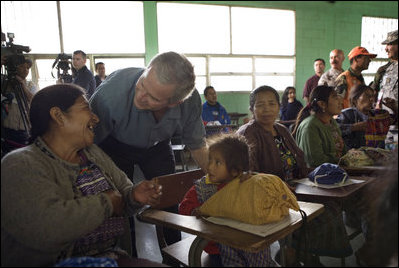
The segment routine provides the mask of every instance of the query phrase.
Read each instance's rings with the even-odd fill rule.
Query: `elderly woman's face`
[[[371,88],[369,89],[368,89],[360,95],[356,102],[356,108],[363,113],[366,114],[373,108],[374,96],[374,92]]]
[[[81,95],[75,102],[68,110],[65,114],[65,118],[63,130],[66,134],[80,146],[83,148],[93,144],[94,138],[94,128],[99,121],[99,118],[93,113],[92,113],[88,102],[86,98]]]
[[[255,120],[256,121],[260,124],[265,126],[269,126],[273,125],[278,116],[279,112],[279,105],[273,92],[265,91],[267,92],[260,92],[256,94],[256,97],[253,109],[253,112]]]

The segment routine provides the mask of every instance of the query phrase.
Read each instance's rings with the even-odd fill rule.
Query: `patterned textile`
[[[268,247],[256,253],[247,252],[219,244],[219,249],[221,253],[222,262],[224,267],[277,267],[277,264],[273,260],[271,256],[271,252],[270,247]]]
[[[282,179],[285,181],[289,181],[295,178],[296,174],[297,166],[295,157],[289,149],[285,145],[281,136],[275,136],[275,141],[277,145],[277,147],[280,153],[280,157],[283,164],[284,169],[286,176]]]
[[[69,258],[62,261],[56,264],[55,267],[118,267],[118,266],[117,262],[113,259],[109,258],[104,258],[84,257],[78,257],[74,258]]]
[[[368,117],[367,124],[367,129],[365,135],[366,142],[366,146],[370,147],[374,147],[385,148],[385,139],[387,134],[389,130],[389,127],[391,123],[391,117],[388,111],[384,110],[373,110],[373,113]]]
[[[281,179],[275,175],[269,174],[257,173],[241,183],[239,178],[235,178],[224,187],[205,202],[200,208],[201,213],[211,216],[228,218],[251,224],[264,224],[279,221],[289,214],[289,209],[300,210],[295,196]]]
[[[392,61],[385,66],[380,67],[381,71],[378,78],[378,73],[376,74],[376,78],[373,83],[377,83],[379,93],[381,93],[377,95],[381,98],[388,98],[386,97],[392,98],[398,101],[398,61]],[[395,113],[388,107],[382,104],[382,109],[386,110],[391,113]],[[377,100],[377,104],[378,104],[380,100]]]
[[[252,253],[246,252],[242,250],[233,248],[225,245],[219,244],[215,244],[218,245],[223,266],[228,267],[273,267],[277,266],[275,262],[272,259],[270,251],[270,246],[261,251],[257,253]],[[198,180],[194,183],[197,194],[198,202],[203,203],[207,200],[214,194],[218,191],[217,188],[218,184],[210,183],[208,175]]]
[[[104,243],[107,247],[113,245],[116,237],[122,235],[124,232],[124,222],[123,217],[112,217],[107,219],[98,227],[76,241],[75,246],[75,253],[78,254],[90,251],[92,246],[99,243]],[[75,187],[82,192],[84,196],[94,195],[112,189],[100,170],[96,165],[87,160],[87,159],[82,152],[80,156],[84,163],[81,167],[78,177],[75,183]]]
[[[331,132],[331,134],[334,140],[336,151],[336,157],[339,158],[341,157],[344,151],[345,144],[344,143],[343,139],[339,130],[334,124],[330,124]]]
[[[208,174],[202,178],[198,180],[194,183],[197,194],[198,201],[202,204],[207,200],[214,194],[218,191],[217,189],[217,185],[219,184],[213,184],[209,183],[209,176]]]

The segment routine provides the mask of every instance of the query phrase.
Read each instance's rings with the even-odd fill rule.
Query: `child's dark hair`
[[[246,139],[244,136],[236,134],[222,134],[217,136],[213,136],[212,138],[208,139],[209,145],[209,151],[216,151],[220,152],[223,157],[225,161],[228,172],[231,173],[234,171],[240,173],[249,171],[249,147]]]

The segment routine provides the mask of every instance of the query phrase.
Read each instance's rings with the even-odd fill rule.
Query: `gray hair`
[[[195,77],[193,65],[191,63],[184,55],[173,52],[167,52],[156,55],[151,61],[148,66],[147,71],[150,67],[154,68],[158,79],[161,84],[176,84],[175,94],[169,99],[169,103],[173,104],[180,101],[183,101],[191,96],[195,88]]]

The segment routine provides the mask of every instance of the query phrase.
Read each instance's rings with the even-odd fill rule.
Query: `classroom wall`
[[[382,17],[391,18],[398,18],[398,1],[233,1],[171,1],[176,2],[228,5],[250,7],[257,7],[296,10],[296,77],[295,86],[297,90],[297,99],[302,101],[302,97],[303,87],[307,79],[314,74],[313,65],[313,60],[317,58],[323,58],[326,62],[326,70],[330,69],[329,60],[329,53],[332,49],[337,48],[343,49],[346,56],[353,47],[361,44],[361,28],[362,16]],[[156,1],[144,1],[145,17],[146,43],[146,60],[150,59],[158,52],[158,47],[156,34],[157,30],[156,15]],[[225,107],[228,112],[249,113],[248,109],[249,103],[249,93],[238,93],[227,92],[223,93],[218,93],[218,99]],[[344,70],[349,67],[349,62],[346,57],[343,66]]]

